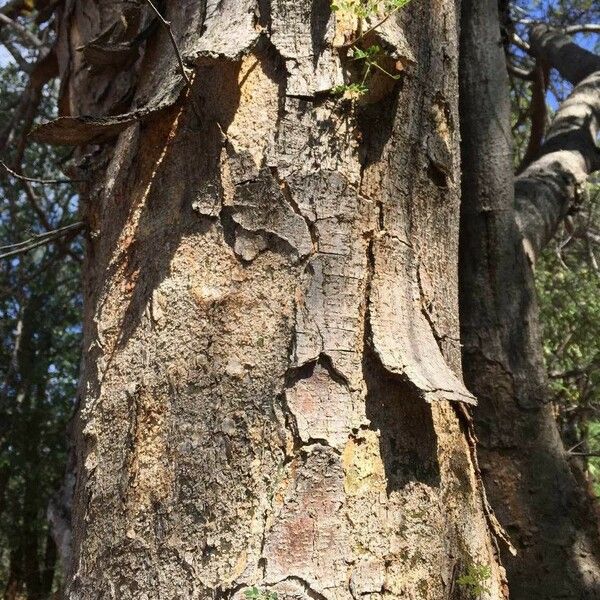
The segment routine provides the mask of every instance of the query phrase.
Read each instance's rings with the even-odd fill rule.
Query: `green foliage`
[[[381,65],[379,59],[384,53],[381,47],[375,44],[363,48],[358,44],[368,32],[375,31],[396,11],[408,4],[411,0],[334,0],[331,5],[332,11],[350,14],[359,19],[359,32],[363,30],[363,20],[379,15],[382,19],[366,31],[358,35],[348,52],[348,57],[354,61],[360,61],[362,65],[362,76],[360,81],[336,86],[330,91],[334,95],[342,95],[347,99],[357,99],[369,92],[368,79],[374,70],[378,70],[391,79],[399,79],[400,75],[392,74]]]
[[[331,5],[332,12],[345,12],[353,15],[359,18],[365,18],[377,12],[379,3],[375,0],[368,0],[366,3],[361,0],[334,0]]]
[[[458,578],[457,581],[458,585],[468,590],[469,594],[475,599],[480,597],[483,594],[489,592],[488,581],[491,577],[491,570],[490,566],[477,563],[468,565],[465,573]]]
[[[364,85],[367,78],[373,69],[377,69],[379,70],[392,79],[398,79],[401,75],[394,75],[390,73],[379,64],[377,60],[377,57],[382,54],[382,50],[380,46],[376,45],[373,45],[363,50],[353,45],[349,54],[355,61],[364,61],[364,74],[361,84]]]
[[[248,600],[277,600],[278,596],[276,592],[269,592],[271,591],[261,589],[255,586],[247,589],[244,593]]]
[[[563,440],[567,448],[583,454],[600,451],[600,293],[600,276],[593,242],[581,232],[597,231],[600,227],[600,185],[592,183],[589,187],[590,197],[580,214],[575,216],[570,232],[565,229],[557,240],[550,245],[540,258],[536,271],[536,278],[543,332],[544,354],[550,378],[551,399],[556,406]],[[600,491],[600,459],[592,456],[587,463],[598,494]]]
[[[352,99],[359,98],[368,92],[368,87],[361,83],[354,83],[350,84],[342,84],[334,87],[330,92],[334,95],[341,95],[347,99]]]
[[[345,12],[351,14],[360,19],[365,19],[379,14],[392,12],[400,9],[409,3],[411,0],[334,0],[331,5],[332,12]]]

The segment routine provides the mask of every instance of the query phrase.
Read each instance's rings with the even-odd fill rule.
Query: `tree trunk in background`
[[[167,11],[184,62],[193,66],[194,91],[182,90],[180,71],[165,28],[154,29],[140,59],[122,49],[148,25],[152,11],[132,8],[123,22],[112,3],[67,3],[60,21],[59,64],[63,79],[63,118],[36,131],[37,139],[82,145],[118,136],[110,146],[85,145],[78,164],[90,180],[86,194],[86,216],[91,228],[85,277],[85,357],[79,423],[73,559],[68,598],[242,598],[244,589],[253,584],[278,592],[280,598],[467,598],[470,592],[455,581],[473,563],[491,566],[488,598],[503,598],[502,571],[498,565],[460,404],[473,399],[460,382],[457,294],[459,191],[457,89],[457,16],[451,0],[415,2],[371,37],[387,48],[389,63],[406,65],[401,83],[377,75],[363,104],[357,107],[326,92],[341,81],[340,47],[355,26],[333,16],[326,0],[228,1],[200,8],[196,2],[172,3]]]
[[[461,333],[464,344],[463,357],[467,385],[480,399],[475,415],[480,461],[490,501],[518,551],[516,558],[505,552],[502,559],[507,569],[511,600],[564,598],[581,600],[600,598],[600,568],[596,522],[586,493],[578,486],[567,461],[548,397],[532,269],[517,222],[528,231],[522,207],[535,197],[524,193],[527,185],[549,204],[557,200],[559,209],[545,207],[537,197],[535,206],[551,211],[555,228],[568,200],[554,183],[548,161],[532,163],[518,181],[519,213],[514,210],[514,198],[508,84],[495,0],[464,0],[461,39],[461,118],[462,156],[464,165],[461,234]],[[535,239],[547,236],[548,219],[538,217]],[[561,186],[573,188],[576,177],[563,179]],[[545,191],[555,193],[552,198],[544,196]]]

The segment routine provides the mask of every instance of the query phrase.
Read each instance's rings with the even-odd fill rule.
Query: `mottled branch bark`
[[[590,75],[600,69],[600,57],[592,52],[574,43],[568,35],[545,24],[535,24],[530,31],[531,53],[543,59],[554,68],[558,70],[561,76],[572,84],[576,85]]]
[[[568,37],[538,24],[532,30],[532,45],[537,56],[576,86],[569,98],[560,106],[547,133],[537,159],[520,174],[515,183],[515,203],[518,214],[518,221],[528,252],[534,262],[540,251],[553,236],[559,224],[571,209],[575,208],[589,175],[600,167],[600,152],[596,144],[596,140],[600,123],[600,57],[572,43]]]
[[[515,183],[515,203],[518,215],[518,222],[523,238],[533,262],[554,234],[562,219],[582,201],[584,186],[590,174],[600,167],[600,152],[595,143],[600,123],[600,70],[580,82],[571,95],[559,108],[548,131],[539,153],[539,157],[520,174]]]

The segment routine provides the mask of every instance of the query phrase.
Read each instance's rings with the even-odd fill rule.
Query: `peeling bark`
[[[194,88],[173,98],[173,81],[180,86],[170,40],[161,29],[149,36],[138,62],[112,82],[103,71],[89,71],[71,48],[88,44],[110,25],[115,4],[88,3],[67,8],[70,66],[65,104],[71,107],[65,131],[79,131],[83,114],[108,119],[106,107],[120,102],[123,82],[131,80],[132,105],[122,115],[161,106],[121,128],[113,145],[80,149],[80,164],[91,176],[85,204],[90,233],[85,281],[85,356],[78,424],[73,557],[67,598],[241,598],[251,584],[274,591],[283,599],[417,598],[435,600],[466,596],[455,579],[473,562],[491,566],[488,598],[501,599],[506,593],[465,423],[457,406],[474,401],[461,382],[456,273],[459,200],[457,86],[457,16],[452,1],[414,2],[380,33],[390,52],[411,62],[402,79],[365,105],[349,104],[325,93],[342,76],[335,36],[340,27],[327,2],[230,0],[201,7],[191,1],[169,6],[168,15],[185,61],[193,70]],[[190,94],[201,108],[201,115],[192,110]]]

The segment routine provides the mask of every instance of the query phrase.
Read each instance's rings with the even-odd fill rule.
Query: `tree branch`
[[[24,0],[9,0],[5,5],[0,8],[0,13],[5,15],[10,16],[22,10],[25,6]]]
[[[48,244],[57,239],[67,235],[74,235],[85,228],[84,222],[78,222],[50,231],[35,236],[25,241],[10,245],[4,246],[0,246],[0,250],[8,250],[0,255],[0,259],[9,258],[26,253],[38,247]]]
[[[27,73],[31,73],[32,65],[25,60],[21,55],[17,49],[10,40],[2,39],[2,43],[6,49],[11,55],[21,70]]]
[[[564,29],[565,33],[571,35],[579,33],[600,33],[600,24],[581,24],[579,25],[575,25],[569,26]]]
[[[534,80],[534,70],[527,71],[527,70],[521,68],[516,66],[510,62],[509,58],[507,56],[507,69],[508,73],[514,76],[524,80],[530,81]]]
[[[0,22],[1,22],[11,27],[23,40],[23,41],[33,45],[34,47],[38,48],[42,48],[46,45],[36,36],[25,27],[18,22],[12,19],[0,11]]]
[[[545,59],[553,68],[557,69],[563,78],[575,85],[596,71],[600,70],[600,57],[574,43],[565,33],[551,28],[544,24],[536,24],[531,27],[530,35],[531,47],[531,53],[538,58]]]
[[[84,182],[88,180],[82,179],[50,179],[32,178],[16,172],[7,166],[4,162],[0,161],[0,166],[4,168],[8,173],[17,179],[28,182],[44,184],[52,185],[55,184],[71,184],[77,182]]]
[[[522,39],[516,32],[513,32],[511,36],[511,40],[513,44],[523,51],[529,54],[531,49],[529,44]]]
[[[600,167],[600,154],[595,142],[600,126],[600,58],[573,44],[567,36],[543,26],[535,25],[532,34],[533,46],[538,57],[559,70],[577,84],[571,95],[559,108],[549,129],[536,161],[530,164],[515,181],[515,203],[517,218],[529,256],[533,262],[554,234],[560,222],[579,198],[581,189],[590,174]],[[585,80],[578,79],[585,74]]]

